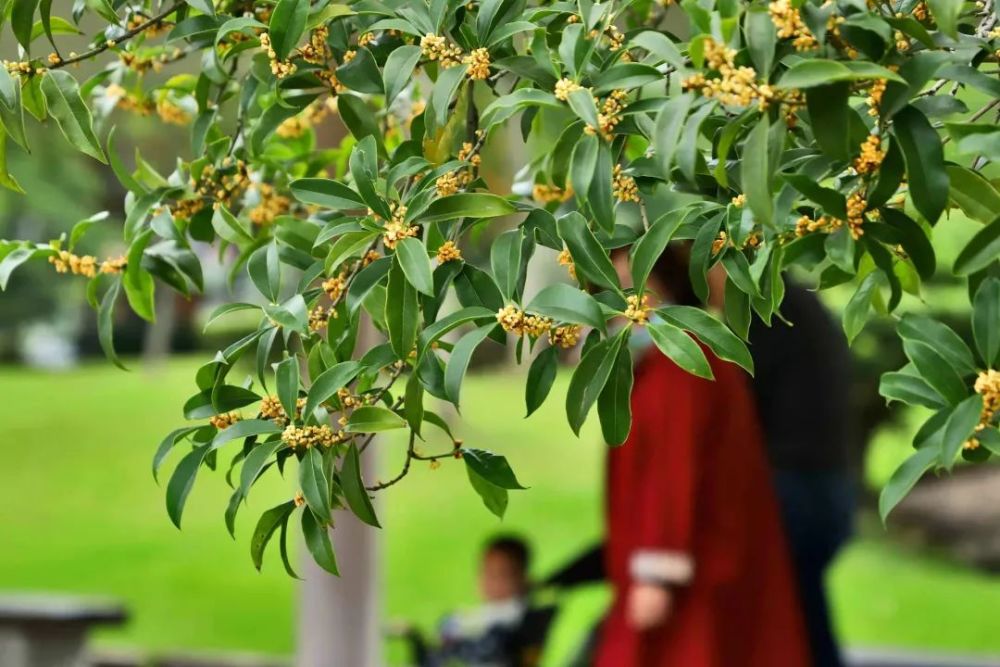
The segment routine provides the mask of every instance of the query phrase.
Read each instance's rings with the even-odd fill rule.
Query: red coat
[[[597,667],[805,667],[809,663],[793,574],[746,376],[737,366],[710,357],[715,382],[689,375],[652,347],[638,364],[632,401],[633,429],[626,444],[609,452],[607,506],[608,536],[606,564],[615,597],[598,652]],[[637,577],[676,581],[673,613],[664,625],[641,634],[628,627],[624,606],[627,590]]]

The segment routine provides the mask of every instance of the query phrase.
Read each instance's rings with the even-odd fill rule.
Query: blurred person
[[[542,644],[553,615],[552,609],[533,609],[529,601],[530,585],[529,575],[531,554],[528,544],[522,539],[512,536],[497,536],[488,541],[482,551],[478,566],[478,586],[482,604],[471,611],[451,613],[444,618],[438,628],[439,638],[436,646],[430,646],[414,628],[406,628],[402,633],[410,642],[416,663],[421,667],[444,667],[454,665],[473,667],[532,667],[539,662]]]
[[[755,368],[752,386],[786,532],[793,557],[813,661],[816,667],[839,667],[841,661],[830,618],[823,577],[835,556],[851,536],[856,494],[856,474],[859,449],[850,404],[851,354],[844,334],[821,303],[816,294],[789,280],[779,317],[769,327],[755,317],[748,337]]]
[[[647,328],[637,327],[631,339],[636,366],[632,398],[633,426],[625,445],[609,450],[606,501],[607,538],[603,551],[604,568],[615,595],[611,609],[599,632],[594,663],[598,667],[802,667],[810,663],[792,568],[747,377],[737,366],[717,359],[706,349],[715,380],[709,381],[687,373],[653,346]],[[649,278],[647,290],[666,303],[699,305],[687,278],[687,249],[668,245]],[[622,284],[628,286],[631,277],[625,252],[619,250],[613,256]]]

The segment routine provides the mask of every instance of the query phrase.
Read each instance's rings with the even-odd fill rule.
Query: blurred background
[[[205,248],[207,293],[191,301],[159,294],[157,326],[148,327],[122,309],[116,325],[117,346],[131,371],[118,371],[101,357],[92,313],[85,303],[84,282],[56,274],[47,263],[22,267],[0,298],[0,591],[101,596],[122,602],[130,615],[125,625],[95,631],[95,651],[129,664],[153,655],[253,654],[290,662],[296,638],[296,600],[301,584],[285,574],[273,548],[259,574],[250,563],[248,543],[256,515],[273,504],[266,492],[255,495],[238,522],[237,541],[229,539],[222,520],[228,492],[221,470],[200,479],[189,501],[180,533],[168,522],[162,491],[149,472],[152,454],[161,437],[183,423],[180,406],[194,390],[193,371],[218,349],[256,326],[235,316],[202,334],[207,314],[220,302],[244,291],[242,279],[228,287],[225,266],[214,264]],[[875,319],[855,342],[854,405],[865,427],[864,488],[857,534],[834,566],[830,580],[836,627],[848,648],[976,656],[1000,655],[1000,575],[1000,469],[994,466],[959,467],[950,478],[924,480],[883,528],[874,509],[879,488],[910,450],[912,432],[924,417],[915,408],[887,407],[877,393],[879,373],[900,367],[904,360],[888,321]],[[503,452],[529,491],[514,493],[503,523],[485,510],[459,465],[417,466],[405,481],[381,496],[385,621],[406,620],[430,631],[444,612],[476,603],[475,570],[481,544],[496,532],[520,533],[535,545],[534,575],[540,578],[598,539],[601,533],[602,445],[595,421],[577,439],[562,415],[568,370],[564,368],[546,405],[528,420],[523,419],[525,370],[498,353],[479,359],[465,387],[463,416],[455,434],[469,445]],[[55,133],[40,131],[33,138],[34,154],[11,154],[11,170],[29,194],[0,193],[0,237],[46,241],[68,231],[76,221],[106,209],[113,215],[93,228],[79,251],[101,256],[118,254],[122,193],[112,174],[73,154]],[[562,665],[603,610],[608,594],[598,586],[563,596],[542,664]],[[186,145],[185,129],[119,118],[119,152],[128,160],[134,149],[164,174],[172,170],[177,145]],[[908,296],[907,309],[928,312],[968,335],[968,316],[959,283],[935,282],[925,287],[923,302]],[[979,225],[954,214],[934,229],[941,264],[947,266]],[[497,191],[509,191],[515,167],[511,153],[493,141],[483,162],[496,170]],[[385,479],[396,473],[406,444],[387,436],[377,443]],[[851,294],[836,288],[822,296],[836,315]],[[387,661],[403,665],[403,650],[386,638]],[[270,481],[274,498],[287,498],[292,482]],[[486,258],[493,230],[479,237],[479,259]],[[341,131],[332,119],[327,142],[335,146]],[[553,276],[565,270],[551,257]],[[463,249],[476,262],[476,248]]]

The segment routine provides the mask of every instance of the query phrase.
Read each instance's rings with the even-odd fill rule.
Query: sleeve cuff
[[[694,563],[690,556],[682,552],[651,550],[640,550],[633,554],[629,563],[631,576],[636,580],[641,581],[675,584],[687,584],[692,580],[694,573]]]

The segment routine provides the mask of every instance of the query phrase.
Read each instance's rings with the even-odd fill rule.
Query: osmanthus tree
[[[199,368],[182,414],[190,423],[167,435],[155,455],[154,472],[175,446],[185,450],[166,487],[168,512],[176,524],[199,470],[226,462],[234,491],[225,515],[229,529],[257,479],[282,472],[296,475],[301,492],[260,516],[250,544],[256,566],[275,532],[284,555],[290,520],[300,525],[309,549],[321,567],[338,570],[327,529],[332,508],[347,507],[365,522],[379,525],[369,495],[403,478],[413,462],[457,458],[488,507],[500,515],[518,481],[504,457],[460,443],[428,405],[428,396],[458,405],[462,380],[475,349],[488,342],[516,345],[518,358],[530,364],[525,397],[529,414],[547,398],[561,348],[583,347],[565,398],[568,422],[577,432],[595,405],[606,442],[619,445],[629,432],[632,359],[627,340],[636,327],[646,327],[660,350],[693,374],[712,375],[698,340],[719,356],[753,370],[745,340],[751,318],[780,318],[784,272],[798,268],[817,277],[819,286],[856,285],[842,321],[852,339],[873,312],[891,313],[935,271],[934,224],[953,210],[983,223],[950,270],[971,295],[974,341],[964,341],[944,324],[910,314],[897,323],[909,363],[881,381],[886,399],[932,408],[909,457],[882,493],[885,514],[926,470],[999,455],[1000,357],[1000,190],[992,183],[1000,153],[997,13],[993,1],[685,0],[678,6],[622,1],[466,0],[250,1],[75,0],[70,15],[54,15],[52,0],[0,0],[5,49],[21,54],[0,69],[0,183],[19,189],[5,167],[6,150],[28,150],[26,121],[58,126],[71,146],[108,165],[128,192],[123,205],[124,257],[76,255],[76,245],[101,215],[77,224],[68,236],[46,242],[6,241],[0,246],[0,287],[22,263],[37,260],[86,280],[105,352],[116,363],[111,327],[116,304],[124,299],[139,316],[152,321],[157,289],[191,294],[202,289],[201,257],[209,245],[260,291],[258,302],[224,304],[212,319],[243,309],[260,313],[259,326]],[[720,316],[680,305],[650,310],[645,285],[653,264],[671,240],[689,240],[691,281],[704,299],[710,270],[725,271],[725,307]],[[108,117],[122,112],[191,128],[172,173],[161,174],[139,156],[130,170],[116,151]],[[482,147],[519,135],[541,156],[524,165],[522,194],[490,192],[480,174]],[[408,429],[409,449],[400,474],[384,483],[363,479],[358,457],[379,432]],[[526,269],[541,245],[561,252],[572,277],[524,298]],[[501,218],[507,223],[492,245],[488,267],[462,261],[472,235]],[[337,151],[316,149],[315,125],[337,116],[350,134]],[[103,27],[78,54],[60,47],[67,34],[99,22]],[[609,258],[612,248],[628,248],[633,286],[624,290]],[[439,452],[419,444],[436,428],[452,443]],[[362,319],[385,335],[359,346]],[[657,205],[667,191],[685,194],[676,207]],[[98,72],[82,81],[73,65],[86,61]],[[246,356],[257,370],[245,379],[235,366]]]

